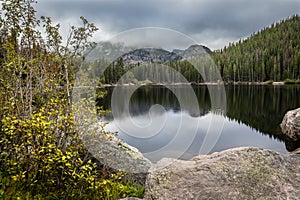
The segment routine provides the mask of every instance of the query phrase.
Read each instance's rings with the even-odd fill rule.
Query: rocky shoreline
[[[214,82],[194,83],[151,83],[136,83],[116,84],[104,84],[100,86],[86,86],[74,87],[75,89],[82,88],[94,89],[95,88],[103,88],[121,86],[163,86],[167,86],[186,85],[201,86],[205,85],[209,86],[228,85],[255,85],[259,86],[272,85],[276,86],[287,85],[289,85],[284,82],[271,82],[268,81],[264,82],[221,82]],[[300,83],[295,83],[295,85],[298,85]]]
[[[248,200],[261,199],[284,199],[295,200],[300,198],[300,150],[298,149],[289,154],[282,154],[274,151],[252,147],[241,147],[227,150],[209,155],[200,155],[192,159],[187,161],[165,158],[152,165],[146,178],[145,191],[145,195],[143,199],[148,200],[163,199],[196,199],[200,200],[213,199],[244,199]],[[300,126],[298,126],[300,122],[300,108],[288,112],[284,118],[281,127],[284,135],[294,141],[300,140]],[[139,198],[126,198],[126,200],[136,200]]]
[[[145,199],[206,199],[298,199],[300,196],[300,167],[300,155],[284,155],[271,151],[258,148],[245,147],[241,148],[230,149],[222,152],[209,155],[198,156],[196,159],[188,161],[174,160],[174,162],[163,169],[151,172],[147,177]],[[157,167],[167,161],[164,158],[151,168]]]
[[[291,155],[287,154],[282,154],[272,151],[259,148],[249,147],[241,147],[211,154],[198,156],[191,160],[186,161],[173,159],[164,158],[152,166],[146,180],[144,200],[167,199],[196,199],[200,200],[215,199],[244,199],[248,200],[261,199],[287,199],[294,200],[299,199],[300,193],[300,154],[295,154]],[[126,200],[136,200],[139,198],[126,198]]]
[[[287,199],[294,200],[299,199],[300,193],[300,167],[300,154],[285,155],[272,151],[259,148],[249,147],[241,147],[207,155],[198,156],[192,160],[186,161],[173,159],[171,163],[162,169],[166,162],[170,163],[170,159],[165,158],[152,166],[146,180],[145,193],[144,200],[167,199],[196,199],[200,200],[215,199],[243,199],[247,200],[262,199]],[[137,200],[138,198],[131,198],[125,200]]]

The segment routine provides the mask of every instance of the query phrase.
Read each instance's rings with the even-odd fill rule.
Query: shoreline
[[[180,86],[184,85],[199,86],[208,86],[235,85],[240,85],[247,86],[245,85],[251,86],[249,85],[260,86],[272,85],[274,86],[293,85],[300,85],[300,83],[286,83],[282,81],[276,82],[264,81],[266,82],[213,82],[193,83],[147,83],[141,83],[133,84],[135,83],[117,84],[104,84],[100,86],[85,86],[73,87],[74,89],[79,88],[83,88],[92,89],[113,87],[122,86],[126,87],[131,86]]]

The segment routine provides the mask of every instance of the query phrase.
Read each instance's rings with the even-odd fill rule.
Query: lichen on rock
[[[284,155],[271,151],[258,148],[245,147],[232,149],[221,152],[203,156],[199,159],[187,161],[175,160],[163,169],[155,170],[151,171],[147,178],[146,187],[145,199],[239,199],[297,199],[300,195],[300,167],[300,159],[299,155]],[[162,160],[155,165],[161,165]],[[154,165],[152,169],[157,167]]]

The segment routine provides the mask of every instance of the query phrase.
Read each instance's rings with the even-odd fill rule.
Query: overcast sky
[[[249,36],[256,31],[277,21],[288,17],[295,14],[300,14],[300,0],[81,0],[40,0],[37,6],[38,14],[52,17],[54,22],[62,24],[63,30],[65,33],[71,25],[79,23],[79,16],[84,16],[90,21],[95,23],[100,29],[96,34],[94,39],[97,41],[105,40],[118,33],[135,28],[150,27],[159,27],[171,29],[178,31],[191,37],[199,43],[207,46],[212,49],[218,49],[223,47],[229,43]]]

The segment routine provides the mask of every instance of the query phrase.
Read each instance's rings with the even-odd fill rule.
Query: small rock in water
[[[287,150],[290,151],[292,151],[300,147],[300,108],[293,110],[287,112],[284,117],[282,122],[280,125],[282,132],[285,137]]]

